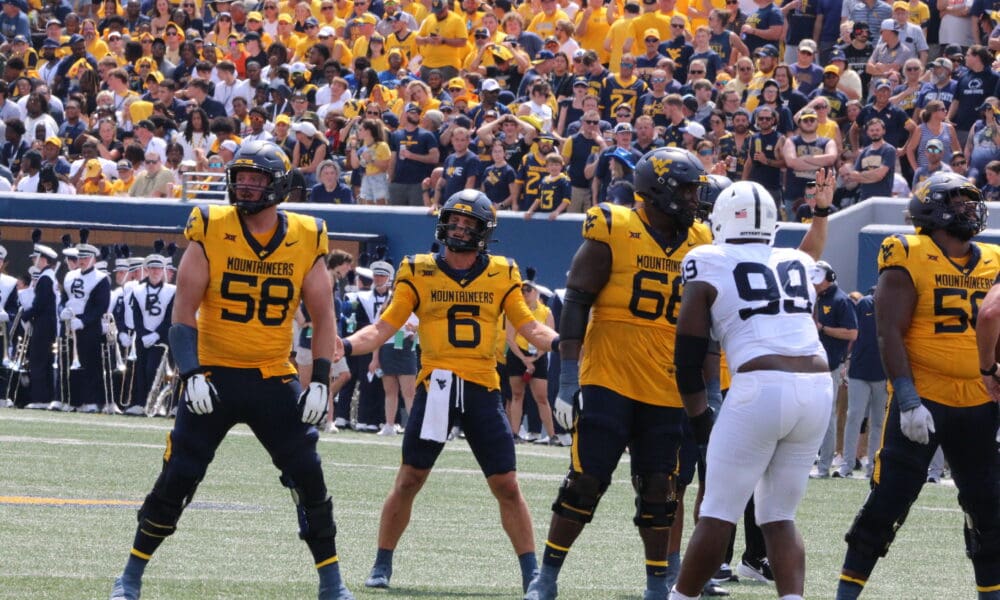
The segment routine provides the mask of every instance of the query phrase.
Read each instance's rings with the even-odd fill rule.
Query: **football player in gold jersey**
[[[918,235],[895,235],[884,239],[878,261],[880,274],[875,295],[877,328],[882,361],[893,386],[881,446],[876,457],[871,491],[845,537],[848,546],[838,585],[836,600],[858,599],[878,560],[885,555],[926,479],[928,464],[939,445],[951,467],[964,517],[966,552],[972,561],[979,600],[1000,598],[1000,474],[996,433],[997,404],[988,395],[983,378],[997,375],[996,294],[984,303],[1000,272],[1000,247],[971,241],[986,225],[987,209],[980,190],[959,174],[941,172],[933,175],[916,189],[908,207]],[[977,352],[977,318],[983,330]]]
[[[418,388],[403,439],[402,464],[381,512],[376,560],[366,587],[389,588],[393,553],[409,521],[413,501],[429,475],[452,425],[460,425],[500,508],[501,522],[518,556],[525,587],[537,568],[530,514],[517,482],[513,435],[502,404],[495,352],[497,339],[505,334],[499,323],[501,312],[524,339],[545,353],[558,343],[556,331],[535,320],[523,297],[519,271],[513,260],[485,253],[496,223],[495,209],[487,196],[476,190],[464,190],[451,196],[441,210],[435,236],[445,247],[443,253],[409,256],[399,265],[393,296],[379,320],[343,340],[346,355],[372,352],[390,338],[414,312],[418,317],[422,352]]]
[[[571,468],[556,497],[540,574],[531,584],[524,600],[549,600],[557,596],[557,576],[573,542],[591,518],[626,447],[630,449],[631,476],[636,495],[634,522],[643,541],[647,576],[645,598],[667,598],[669,576],[676,576],[676,564],[668,565],[668,548],[677,500],[678,452],[685,434],[686,416],[673,374],[674,337],[682,290],[681,262],[692,247],[713,242],[708,226],[695,221],[701,187],[709,182],[698,158],[684,149],[669,147],[650,151],[636,164],[634,189],[643,206],[633,209],[603,203],[588,210],[583,227],[584,240],[572,262],[560,323],[561,343],[560,389],[555,405],[555,418],[565,429],[575,428]],[[825,238],[825,218],[799,247],[808,252],[821,248]],[[571,401],[579,393],[579,411],[576,415]]]
[[[335,543],[336,526],[316,446],[318,435],[315,425],[324,422],[331,360],[337,341],[329,277],[324,260],[329,247],[324,221],[278,210],[276,205],[285,200],[291,187],[290,164],[286,155],[272,142],[255,141],[243,145],[227,168],[229,205],[194,208],[184,234],[190,242],[178,270],[172,326],[169,333],[171,351],[183,380],[183,398],[173,430],[168,435],[161,473],[139,511],[139,523],[125,571],[114,583],[111,600],[134,600],[139,597],[143,570],[161,542],[175,531],[177,520],[191,499],[226,432],[239,422],[248,424],[281,471],[281,482],[292,490],[300,525],[299,536],[307,543],[319,572],[319,600],[354,600],[341,579]],[[292,319],[301,298],[306,303],[314,329],[312,382],[302,392],[289,359],[292,340]]]

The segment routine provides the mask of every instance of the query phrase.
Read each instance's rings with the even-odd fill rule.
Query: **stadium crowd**
[[[780,5],[763,0],[511,1],[314,0],[126,1],[4,0],[0,21],[2,72],[0,109],[5,141],[0,149],[0,189],[159,197],[206,198],[241,142],[275,140],[301,174],[302,199],[313,202],[388,204],[436,207],[461,188],[480,188],[500,208],[546,213],[581,212],[597,201],[632,202],[631,174],[640,155],[658,146],[682,146],[696,153],[709,172],[760,182],[777,198],[785,220],[808,220],[811,194],[806,186],[820,166],[838,169],[838,207],[876,195],[900,195],[938,169],[973,176],[990,200],[1000,194],[1000,134],[995,51],[1000,50],[997,3],[983,0],[941,2],[862,0],[787,1]]]

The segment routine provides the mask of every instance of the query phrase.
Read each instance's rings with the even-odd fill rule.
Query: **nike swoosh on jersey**
[[[286,247],[289,247],[294,245],[298,243],[298,240],[296,240],[291,242],[287,242],[283,245]]]
[[[289,383],[294,380],[294,377],[288,377],[286,378],[282,378],[282,383],[285,384]]]
[[[490,273],[487,273],[487,277],[493,277],[499,274],[499,272],[494,272]]]

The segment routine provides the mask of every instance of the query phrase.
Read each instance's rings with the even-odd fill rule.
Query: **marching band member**
[[[70,327],[64,334],[74,337],[76,346],[73,350],[74,359],[78,359],[80,368],[72,370],[70,376],[70,403],[73,408],[85,413],[93,413],[103,408],[105,401],[102,378],[101,351],[103,317],[110,302],[110,281],[107,274],[96,269],[95,264],[100,249],[88,243],[89,231],[83,228],[80,232],[80,243],[76,245],[78,269],[67,273],[63,282],[65,299],[60,319]]]
[[[143,261],[147,278],[132,289],[125,313],[126,326],[135,332],[136,356],[134,379],[131,397],[124,414],[133,415],[143,415],[145,405],[156,371],[162,360],[170,324],[176,286],[165,282],[165,257],[160,254],[151,254]]]
[[[57,286],[55,276],[55,268],[58,264],[59,254],[50,247],[39,243],[42,231],[35,229],[32,234],[34,245],[34,266],[38,271],[38,276],[31,287],[19,292],[19,298],[24,308],[22,315],[23,321],[30,326],[31,338],[28,345],[29,377],[29,402],[25,408],[40,409],[48,409],[53,398],[53,346],[57,333]]]

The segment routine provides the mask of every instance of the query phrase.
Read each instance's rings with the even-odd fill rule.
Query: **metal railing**
[[[226,172],[200,172],[190,171],[181,174],[180,179],[181,192],[180,201],[185,202],[196,201],[200,202],[209,201],[225,201],[227,195]]]

